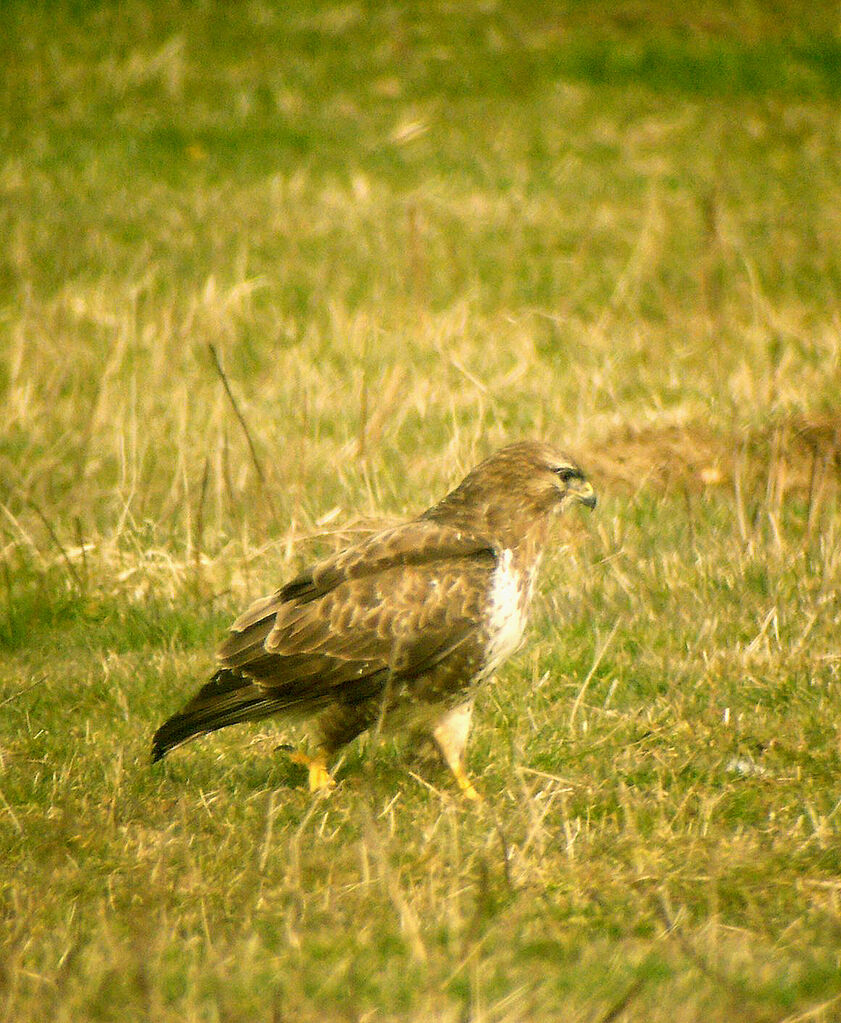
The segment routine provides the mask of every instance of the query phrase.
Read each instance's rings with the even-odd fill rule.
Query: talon
[[[300,751],[293,752],[290,756],[290,760],[294,763],[302,765],[308,769],[308,784],[310,792],[320,791],[334,788],[336,784],[327,767],[327,756],[325,752],[320,750],[314,756],[310,756]]]

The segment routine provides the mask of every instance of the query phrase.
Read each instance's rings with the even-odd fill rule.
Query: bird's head
[[[484,463],[491,471],[497,462],[500,471],[508,477],[511,494],[521,502],[529,505],[538,513],[556,513],[575,503],[580,503],[591,509],[595,508],[597,499],[593,487],[578,464],[566,454],[545,443],[526,441],[510,445],[502,449]]]
[[[596,496],[592,486],[574,460],[550,445],[534,441],[523,441],[504,447],[475,467],[457,488],[433,509],[426,513],[428,517],[456,522],[474,522],[474,529],[481,522],[492,534],[505,540],[507,545],[514,542],[516,535],[530,534],[534,528],[542,533],[550,518],[572,504],[580,503],[591,509],[596,506]]]

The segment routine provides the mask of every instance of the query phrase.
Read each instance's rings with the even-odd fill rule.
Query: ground
[[[657,4],[411,3],[75,4],[3,4],[0,179],[0,649],[0,1003],[3,1020],[304,1021],[829,1021],[841,1018],[841,695],[839,691],[841,388],[841,49],[837,5],[702,2],[668,17]],[[466,804],[434,760],[390,742],[351,748],[328,798],[311,798],[302,771],[279,747],[297,735],[270,721],[204,738],[150,768],[150,734],[211,671],[214,644],[239,609],[336,545],[430,505],[489,450],[522,436],[543,436],[576,454],[600,495],[595,515],[570,515],[547,562],[529,642],[478,699],[467,763],[484,803]]]

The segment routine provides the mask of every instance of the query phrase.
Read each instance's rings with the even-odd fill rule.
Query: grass
[[[841,189],[837,100],[841,85],[836,5],[703,1],[681,15],[644,2],[577,4],[74,4],[3,4],[0,200],[0,544],[0,1011],[4,1020],[315,1020],[830,1021],[841,1017],[839,727]],[[464,806],[436,762],[393,743],[348,749],[332,797],[313,801],[277,744],[295,738],[279,722],[229,730],[148,766],[150,733],[211,670],[213,646],[234,613],[318,555],[380,523],[422,510],[490,449],[524,434],[560,441],[580,457],[600,493],[597,514],[566,521],[546,569],[529,643],[482,694],[468,760],[486,803]]]

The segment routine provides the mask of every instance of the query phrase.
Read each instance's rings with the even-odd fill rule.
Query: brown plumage
[[[507,446],[477,466],[454,491],[415,520],[383,531],[312,566],[270,596],[257,601],[236,620],[218,652],[219,670],[185,707],[156,731],[151,755],[154,761],[190,738],[231,724],[277,714],[299,719],[314,718],[320,753],[312,758],[298,757],[309,766],[312,789],[330,784],[326,763],[340,748],[370,726],[409,727],[431,733],[466,795],[477,796],[462,766],[475,689],[520,643],[538,565],[553,516],[571,502],[595,506],[594,490],[572,459],[541,442],[523,442]]]

